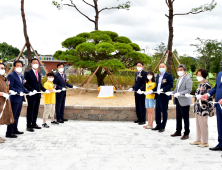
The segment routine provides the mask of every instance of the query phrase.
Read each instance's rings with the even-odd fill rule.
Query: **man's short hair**
[[[35,60],[39,62],[40,61],[36,58],[33,58],[31,61],[31,63]]]
[[[182,67],[185,72],[186,70],[186,66],[183,64],[179,64],[181,65],[178,65],[177,69]]]
[[[57,66],[57,68],[62,65],[65,66],[65,64],[63,63],[58,63]]]
[[[143,67],[144,65],[144,63],[140,61],[136,63],[136,65],[140,63]]]
[[[159,66],[162,64],[164,64],[166,67],[166,64],[164,63],[160,63]]]
[[[13,65],[15,68],[17,63],[21,63],[23,68],[24,64],[23,63],[21,60],[16,60],[13,64]]]
[[[0,63],[1,66],[2,64],[5,68],[5,64],[4,63]]]

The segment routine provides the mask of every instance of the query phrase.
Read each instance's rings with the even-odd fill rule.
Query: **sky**
[[[72,37],[82,32],[90,32],[94,30],[94,24],[75,10],[75,8],[64,6],[62,10],[58,10],[52,3],[52,0],[25,0],[25,12],[27,23],[27,28],[30,41],[35,50],[42,55],[53,55],[58,50],[65,50],[61,44],[67,38]],[[169,32],[168,31],[168,18],[164,15],[168,13],[168,8],[164,0],[130,0],[131,4],[130,10],[105,10],[100,13],[99,25],[99,29],[113,31],[119,34],[119,36],[126,36],[143,48],[147,46],[149,47],[149,53],[153,53],[153,49],[163,41],[167,46]],[[191,47],[190,44],[198,43],[195,39],[198,37],[202,39],[216,39],[222,42],[222,0],[215,0],[218,4],[215,9],[210,12],[206,12],[195,15],[174,16],[174,38],[173,49],[177,49],[180,56],[186,54],[195,57],[195,47]],[[0,0],[0,43],[5,42],[21,50],[25,43],[23,31],[23,25],[21,15],[21,0],[8,0],[6,1]],[[188,13],[192,8],[212,2],[211,0],[175,0],[174,5],[174,13]],[[94,19],[95,13],[94,9],[80,0],[74,0],[78,9],[91,18]],[[106,7],[112,7],[124,3],[129,0],[98,0],[99,9]],[[86,0],[87,2],[92,3],[92,0]],[[69,3],[69,0],[64,0],[64,2]]]

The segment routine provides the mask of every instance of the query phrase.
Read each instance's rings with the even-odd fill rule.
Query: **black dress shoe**
[[[68,121],[68,119],[62,119],[62,121]]]
[[[26,130],[30,132],[34,132],[34,129],[32,128],[27,128]]]
[[[13,132],[13,134],[24,134],[24,132],[16,131],[18,132]]]
[[[146,122],[138,122],[138,125],[142,125],[146,124]]]
[[[40,129],[42,128],[37,125],[35,125],[31,127],[34,129]]]
[[[56,122],[60,123],[64,123],[64,121],[63,120],[59,120]]]
[[[222,151],[222,148],[217,146],[213,148],[209,148],[209,150],[214,151]]]
[[[160,128],[156,126],[155,128],[151,129],[152,130],[160,130]]]
[[[6,136],[4,137],[11,138],[17,138],[17,136],[16,135],[12,133],[8,134],[6,132]]]
[[[158,133],[159,132],[164,132],[166,130],[164,129],[159,129]]]
[[[139,123],[141,121],[137,120],[135,121],[133,122],[135,123]]]

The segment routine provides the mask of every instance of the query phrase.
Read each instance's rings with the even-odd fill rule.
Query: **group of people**
[[[208,138],[208,117],[214,116],[214,104],[215,104],[217,115],[218,143],[217,147],[210,148],[210,150],[217,151],[222,151],[222,81],[222,72],[218,73],[217,80],[215,87],[211,89],[211,86],[207,80],[208,74],[207,70],[203,69],[198,69],[196,73],[197,79],[199,83],[198,87],[196,90],[195,95],[191,95],[193,83],[191,78],[187,76],[186,71],[186,66],[182,64],[178,65],[177,70],[178,78],[175,89],[171,91],[174,82],[172,74],[165,72],[168,70],[164,62],[159,65],[159,70],[160,74],[156,75],[156,80],[154,74],[152,71],[147,72],[143,70],[144,66],[143,62],[137,62],[137,68],[138,72],[136,72],[135,77],[135,83],[133,87],[128,90],[130,92],[134,91],[135,97],[136,113],[138,120],[134,121],[134,123],[138,123],[140,126],[146,124],[146,114],[147,112],[148,125],[142,126],[146,129],[150,129],[161,133],[165,131],[166,126],[168,117],[168,110],[169,100],[171,100],[173,95],[173,104],[176,105],[176,131],[170,136],[173,137],[182,136],[180,140],[185,140],[189,138],[190,130],[189,114],[190,110],[190,106],[192,103],[192,98],[194,98],[194,111],[196,119],[196,141],[189,144],[196,145],[201,148],[205,147],[209,147]],[[182,119],[184,122],[184,132],[183,137],[181,133],[182,127]],[[155,116],[156,127],[153,126],[154,118]],[[213,102],[213,95],[215,95],[215,102]],[[155,115],[154,112],[154,107],[155,109]]]
[[[72,88],[76,89],[76,86],[71,85],[66,81],[68,80],[64,72],[64,63],[59,63],[57,66],[58,72],[55,74],[51,72],[47,74],[47,81],[43,86],[40,79],[42,79],[41,75],[38,71],[39,65],[39,60],[35,58],[31,60],[31,66],[32,68],[23,75],[23,61],[18,60],[13,63],[14,71],[7,76],[5,72],[5,64],[1,63],[0,64],[0,125],[7,125],[6,138],[15,138],[25,133],[18,130],[18,123],[23,104],[23,101],[25,101],[24,95],[26,95],[27,103],[28,103],[26,116],[27,120],[27,126],[26,130],[30,132],[34,132],[34,129],[42,129],[37,123],[37,119],[38,115],[41,96],[41,91],[45,92],[44,93],[44,105],[43,122],[42,127],[49,128],[46,121],[50,114],[51,120],[51,124],[56,124],[63,123],[68,120],[64,118],[64,112],[66,96],[66,87]],[[4,143],[5,139],[0,137],[0,143]],[[56,121],[53,119],[56,112]]]

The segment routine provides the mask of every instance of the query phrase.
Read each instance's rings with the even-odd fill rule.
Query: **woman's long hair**
[[[153,76],[151,80],[153,81],[151,82],[155,82],[155,77],[153,72],[152,71],[148,71],[150,72],[147,72],[147,76],[150,75],[152,75]],[[149,81],[148,77],[147,79],[146,77],[147,81],[146,80],[147,84]]]

